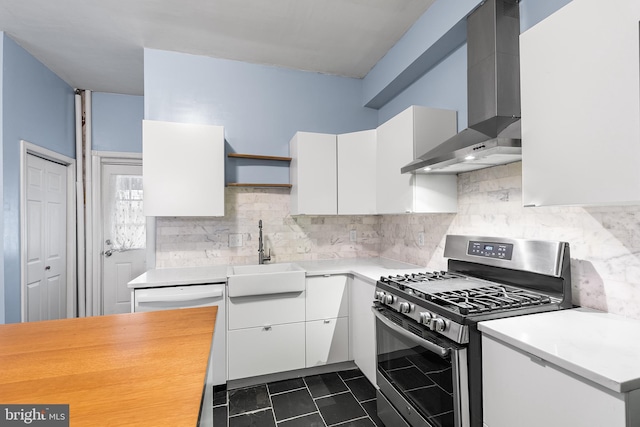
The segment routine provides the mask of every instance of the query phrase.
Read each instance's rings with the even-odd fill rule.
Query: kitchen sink
[[[296,292],[301,292],[305,290],[305,270],[296,264],[292,263],[277,263],[273,264],[231,266],[228,276],[228,297],[235,297],[257,295],[263,295]]]

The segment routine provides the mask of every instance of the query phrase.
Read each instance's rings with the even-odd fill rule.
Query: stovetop
[[[440,271],[382,277],[377,283],[375,297],[375,307],[381,311],[389,310],[404,318],[413,320],[434,332],[461,344],[467,343],[469,339],[469,326],[483,320],[555,310],[559,308],[560,299],[538,292],[452,272]]]
[[[438,271],[382,277],[380,281],[407,294],[425,302],[425,304],[434,304],[461,315],[467,315],[479,313],[488,313],[494,311],[554,303],[557,303],[556,299],[546,295],[502,284],[496,283],[451,272]]]

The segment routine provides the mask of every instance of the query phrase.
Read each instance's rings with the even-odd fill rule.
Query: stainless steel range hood
[[[468,117],[469,127],[400,169],[402,173],[428,173],[455,174],[513,162],[521,159],[519,55],[519,6],[517,0],[487,0],[467,17],[467,61]]]

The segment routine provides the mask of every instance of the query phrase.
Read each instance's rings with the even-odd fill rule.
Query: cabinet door
[[[372,384],[376,385],[376,357],[375,318],[371,310],[373,304],[375,288],[375,284],[354,276],[349,286],[350,294],[349,337],[350,357],[369,380]]]
[[[335,275],[331,276],[308,277],[306,280],[306,321],[318,320],[342,317],[347,317],[349,313],[349,303],[347,281],[347,276],[343,275]]]
[[[338,186],[338,214],[355,215],[376,214],[376,129],[337,135]]]
[[[305,322],[297,323],[265,327],[244,329],[229,331],[227,335],[228,357],[228,376],[230,380],[305,368]]]
[[[483,417],[485,425],[492,427],[538,427],[595,426],[622,427],[626,425],[625,416],[625,400],[623,395],[614,393],[564,372],[540,359],[509,347],[491,338],[482,336]]]
[[[215,126],[143,120],[143,173],[144,215],[149,216],[224,216],[224,132],[222,126]]]
[[[297,132],[290,142],[290,154],[292,158],[290,166],[290,181],[292,185],[291,194],[291,215],[305,214],[314,215],[337,215],[337,157],[336,135],[304,132]]]
[[[411,106],[377,128],[377,185],[376,202],[378,214],[391,214],[415,212],[457,212],[457,175],[427,175],[401,174],[400,169],[424,153],[437,146],[456,133],[456,111],[437,109],[419,106]]]
[[[376,161],[377,167],[376,202],[378,214],[390,214],[411,212],[413,208],[413,201],[412,174],[400,174],[401,168],[413,160],[414,153],[413,140],[413,108],[408,108],[381,125],[377,129],[377,157]]]
[[[347,317],[328,319],[306,322],[306,367],[310,367],[347,361],[349,356],[349,322]]]
[[[612,4],[599,0],[582,0],[571,2],[520,36],[521,85],[522,104],[523,205],[617,204],[640,201],[640,108],[639,37],[640,3],[636,0],[620,0]]]
[[[417,174],[413,176],[414,182],[414,212],[431,213],[453,213],[457,212],[457,175],[423,175]]]

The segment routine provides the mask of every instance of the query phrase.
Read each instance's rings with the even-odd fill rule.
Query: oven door
[[[378,402],[378,415],[386,425],[408,425],[412,427],[469,427],[469,402],[467,367],[467,348],[437,335],[424,326],[382,306],[377,306],[372,308],[376,318],[377,382],[384,399]]]

